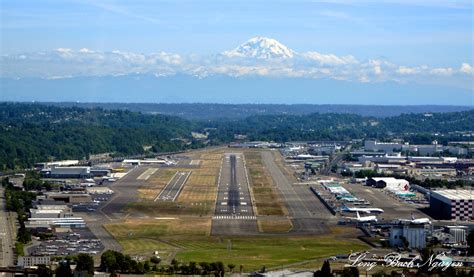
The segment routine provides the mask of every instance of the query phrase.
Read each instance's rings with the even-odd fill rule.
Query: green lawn
[[[262,266],[271,267],[282,265],[344,253],[348,253],[352,250],[357,252],[368,248],[366,245],[358,241],[338,240],[328,237],[250,237],[228,238],[222,237],[218,238],[210,237],[199,239],[199,243],[193,240],[182,239],[179,244],[184,248],[176,254],[176,259],[187,262],[192,261],[221,261],[225,264],[233,263],[238,266],[243,265],[245,271],[260,269]],[[231,245],[231,250],[228,250],[228,245]]]
[[[106,225],[107,230],[113,234],[122,245],[126,254],[145,256],[151,256],[154,251],[159,251],[165,262],[169,262],[173,257],[184,262],[221,261],[225,264],[233,263],[238,266],[243,265],[245,271],[257,270],[264,266],[271,267],[289,264],[302,261],[316,259],[353,251],[360,251],[368,247],[357,239],[340,238],[344,233],[351,232],[351,229],[335,229],[332,234],[321,236],[290,237],[286,236],[233,237],[217,236],[209,236],[210,220],[194,218],[171,220],[140,220]],[[230,251],[227,246],[231,246]]]

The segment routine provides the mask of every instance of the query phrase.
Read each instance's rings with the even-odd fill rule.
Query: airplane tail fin
[[[358,211],[356,213],[357,215],[357,219],[360,219],[360,215]]]

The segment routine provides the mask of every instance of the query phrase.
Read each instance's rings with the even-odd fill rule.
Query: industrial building
[[[46,193],[46,195],[47,199],[51,199],[57,201],[61,201],[67,203],[88,203],[92,201],[92,199],[90,195],[85,193],[57,193],[51,192],[53,193]]]
[[[470,220],[474,219],[473,209],[474,203],[474,192],[471,190],[437,190],[431,191],[430,198],[430,209],[433,214],[437,215],[439,219]]]
[[[66,205],[37,205],[37,207],[35,208],[31,208],[30,211],[30,218],[56,218],[71,217],[72,213],[71,208]]]
[[[425,229],[423,224],[409,224],[402,223],[391,226],[390,231],[390,245],[393,247],[409,247],[415,249],[423,249],[426,245],[426,234]]]
[[[378,188],[385,188],[391,190],[405,191],[409,190],[409,183],[407,180],[403,179],[397,179],[393,177],[376,177],[372,178],[368,178],[366,181],[366,185]]]
[[[86,223],[82,217],[67,217],[63,218],[29,218],[25,223],[25,227],[28,229],[47,228],[51,229],[59,227],[62,228],[66,227],[69,228],[86,228]]]
[[[449,177],[453,177],[457,175],[457,172],[455,168],[441,167],[437,167],[431,166],[433,167],[421,167],[409,168],[408,170],[408,174],[412,176],[416,176],[431,177],[443,177],[447,176]]]
[[[54,161],[50,162],[36,163],[34,167],[40,169],[53,167],[57,166],[61,167],[62,165],[63,167],[70,166],[74,166],[79,164],[79,160],[63,160],[61,161]]]
[[[452,239],[451,243],[465,244],[466,242],[467,235],[469,232],[468,226],[446,226],[446,231],[451,235]]]
[[[382,142],[366,140],[364,143],[364,149],[367,151],[373,151],[377,152],[381,151],[387,153],[391,153],[399,151],[402,149],[402,144],[397,142]]]
[[[45,177],[54,178],[79,178],[77,179],[90,178],[92,175],[90,169],[90,167],[53,167],[49,169],[45,169],[41,170],[41,174]]]
[[[17,265],[22,268],[26,267],[30,267],[40,265],[50,265],[51,263],[51,257],[47,256],[19,256],[18,259]]]

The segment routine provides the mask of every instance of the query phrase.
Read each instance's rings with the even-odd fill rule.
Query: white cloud
[[[235,77],[249,76],[293,77],[316,78],[327,78],[361,83],[392,81],[399,82],[418,81],[439,83],[439,76],[451,83],[455,83],[459,80],[466,82],[466,77],[461,80],[462,74],[474,74],[474,69],[469,63],[463,63],[460,68],[446,67],[437,67],[425,65],[398,65],[383,59],[372,59],[361,61],[351,55],[340,56],[335,54],[326,54],[314,51],[302,53],[293,52],[295,57],[283,59],[269,59],[249,57],[235,58],[217,54],[205,56],[196,54],[184,56],[175,53],[161,52],[147,54],[115,50],[110,52],[99,51],[86,48],[75,50],[67,48],[59,48],[49,52],[27,53],[15,55],[4,55],[0,57],[0,77],[38,77],[50,79],[70,78],[80,76],[103,76],[107,75],[116,76],[131,74],[138,72],[153,75],[159,77],[177,74],[188,74],[202,78],[211,75],[221,74]]]
[[[453,74],[453,69],[448,67],[449,68],[434,68],[430,70],[430,73],[434,75],[447,76],[449,76]]]
[[[311,60],[318,62],[322,65],[341,65],[354,64],[358,63],[357,59],[355,59],[355,57],[351,55],[345,56],[337,56],[333,54],[322,54],[318,52],[307,52],[302,54],[302,56]]]
[[[369,63],[373,68],[373,73],[376,75],[381,75],[382,73],[382,64],[384,64],[384,62],[380,60],[370,60]]]
[[[458,70],[462,73],[467,74],[474,74],[474,66],[473,68],[470,64],[466,63],[462,63],[461,68]]]
[[[79,51],[79,53],[95,53],[95,51],[85,48],[81,48]]]
[[[419,73],[419,68],[414,67],[400,66],[399,67],[396,72],[402,75],[411,75]]]

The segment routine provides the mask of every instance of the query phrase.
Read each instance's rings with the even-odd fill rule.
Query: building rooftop
[[[464,190],[437,190],[430,192],[433,194],[437,194],[451,200],[474,200],[474,191],[472,190],[468,190],[462,189]]]

